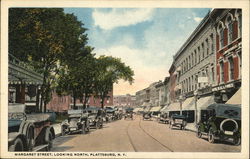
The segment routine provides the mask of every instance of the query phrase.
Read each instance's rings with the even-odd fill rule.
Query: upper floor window
[[[229,59],[228,57],[229,65],[230,68],[229,69],[229,76],[230,80],[233,80],[234,78],[234,62],[232,57],[230,57]]]
[[[196,65],[197,61],[197,54],[195,49],[194,54],[194,62]]]
[[[222,22],[221,21],[217,29],[217,30],[219,37],[219,47],[220,49],[224,47],[224,26]]]
[[[198,62],[199,64],[200,60],[200,47],[198,47],[197,55],[198,57],[197,56]]]
[[[210,55],[209,54],[209,42],[207,38],[206,40],[206,56]]]
[[[233,39],[233,22],[232,15],[229,14],[228,18],[227,18],[228,32],[228,43],[231,43]]]
[[[204,48],[204,44],[203,42],[201,46],[202,56],[202,61],[204,59],[205,55],[204,56],[205,53]]]
[[[211,55],[213,53],[214,49],[213,41],[214,43],[213,38],[213,34],[211,34],[210,37],[210,41],[211,41],[210,45],[211,49]]]

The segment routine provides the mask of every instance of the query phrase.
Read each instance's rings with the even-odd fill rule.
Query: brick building
[[[216,30],[216,61],[217,75],[216,73],[217,81],[217,86],[213,88],[217,102],[223,103],[227,101],[231,97],[235,94],[235,92],[241,87],[241,83],[242,51],[242,13],[241,9],[216,9],[210,14],[214,20],[214,26]]]

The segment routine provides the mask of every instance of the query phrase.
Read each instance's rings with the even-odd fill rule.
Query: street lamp
[[[199,90],[196,90],[194,91],[195,101],[195,124],[197,124],[198,113],[197,115],[198,112],[197,107],[198,91]]]

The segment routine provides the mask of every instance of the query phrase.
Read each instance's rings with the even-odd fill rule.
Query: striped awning
[[[225,103],[228,104],[241,104],[241,88]]]
[[[156,112],[161,110],[161,107],[152,107],[150,110],[150,112]]]
[[[195,110],[195,97],[189,97],[191,98],[187,98],[182,104],[182,110]]]
[[[168,107],[167,111],[180,111],[180,103],[178,102],[174,102],[176,103],[171,103]]]

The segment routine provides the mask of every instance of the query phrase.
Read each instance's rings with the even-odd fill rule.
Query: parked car
[[[184,130],[186,125],[187,125],[186,116],[177,114],[173,114],[170,119],[169,123],[169,127],[172,129],[174,127],[178,127],[181,129],[179,130]]]
[[[125,109],[125,111],[124,120],[129,119],[133,120],[133,109],[132,108],[129,108]]]
[[[8,106],[8,150],[12,152],[13,151],[36,151],[43,150],[50,151],[53,145],[53,141],[55,137],[55,132],[53,127],[51,126],[50,115],[45,113],[27,114],[25,112],[25,105],[23,104],[12,104]]]
[[[86,109],[87,113],[88,111],[88,115],[89,123],[90,127],[95,127],[93,128],[99,129],[103,127],[103,123],[104,111],[100,108],[91,106],[87,108]]]
[[[143,120],[151,120],[152,114],[151,112],[144,112],[143,115]]]
[[[211,104],[213,105],[209,105],[203,114],[197,126],[197,137],[201,138],[203,134],[208,136],[208,142],[213,143],[217,140],[225,141],[226,140],[232,139],[232,142],[236,145],[240,145],[241,141],[241,106],[239,105],[223,104]]]
[[[161,123],[169,124],[167,123],[169,123],[169,119],[168,114],[167,112],[161,112],[160,117],[158,121]]]
[[[68,119],[62,122],[61,127],[61,131],[62,135],[69,134],[73,132],[81,132],[81,134],[86,134],[84,133],[89,132],[90,129],[88,115],[86,111],[87,110],[68,110]]]
[[[115,109],[111,107],[107,107],[105,108],[106,116],[106,122],[109,122],[115,120]]]

